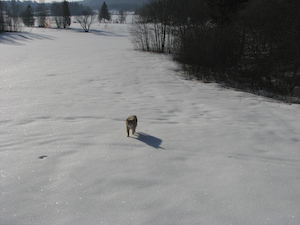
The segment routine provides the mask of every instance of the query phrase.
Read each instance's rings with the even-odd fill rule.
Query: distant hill
[[[123,9],[128,10],[134,10],[142,5],[146,0],[85,0],[80,3],[87,6],[89,6],[94,9],[99,9],[102,5],[104,1],[107,5],[109,10]]]
[[[82,0],[84,1],[77,0],[79,1],[69,2],[69,6],[71,14],[72,15],[77,15],[81,13],[81,4],[85,6],[89,6],[91,8],[96,10],[100,9],[104,1],[107,5],[109,10],[118,10],[123,9],[129,11],[134,11],[141,6],[142,6],[143,2],[145,2],[148,0]],[[38,0],[25,0],[23,1],[17,1],[18,6],[19,8],[19,12],[22,13],[26,8],[29,3],[35,12],[38,6],[39,5]],[[11,6],[11,1],[4,1],[4,2],[8,7],[9,9]],[[53,3],[46,3],[46,7],[51,10],[51,4]],[[56,0],[59,1],[63,1],[61,0]]]

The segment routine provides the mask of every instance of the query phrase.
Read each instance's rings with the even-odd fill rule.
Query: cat
[[[132,115],[128,117],[125,122],[126,124],[127,133],[127,137],[129,137],[129,131],[131,128],[132,132],[132,135],[134,135],[136,127],[137,127],[137,117],[134,115]]]

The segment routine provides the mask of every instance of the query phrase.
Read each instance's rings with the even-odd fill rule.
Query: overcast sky
[[[117,0],[113,1],[109,0],[103,0],[103,2],[106,1],[106,3],[111,3],[111,2],[115,3],[119,2],[120,3],[140,3],[144,1],[145,0]],[[62,2],[64,0],[44,0],[46,4],[47,3],[50,3],[54,1],[58,2]],[[68,0],[69,2],[73,2],[73,1],[75,2],[84,1],[82,0]],[[39,2],[41,0],[30,0],[33,1]]]
[[[64,0],[45,0],[45,3],[50,3],[54,1],[57,2],[61,2]],[[68,0],[68,2],[79,1],[81,0]],[[33,1],[39,2],[41,0],[30,0]]]

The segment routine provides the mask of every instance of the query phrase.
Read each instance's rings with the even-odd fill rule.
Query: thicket
[[[300,1],[296,0],[149,0],[138,11],[138,18],[131,28],[132,40],[137,49],[160,52],[168,52],[174,54],[174,59],[181,63],[184,69],[189,73],[206,82],[219,82],[235,88],[239,88],[260,94],[268,93],[275,97],[284,96],[286,101],[291,102],[296,99],[298,102],[300,94]]]

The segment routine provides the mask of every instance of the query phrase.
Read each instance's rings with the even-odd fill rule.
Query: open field
[[[70,30],[27,28],[21,33],[0,33],[0,149],[1,195],[0,224],[7,225],[43,224],[47,225],[76,224],[138,224],[207,224],[212,225],[225,224],[256,225],[260,224],[279,225],[300,225],[300,136],[299,105],[289,105],[256,95],[224,89],[214,84],[203,84],[183,77],[178,66],[166,55],[147,53],[135,51],[129,39],[128,24],[93,25],[90,33],[84,33],[77,24],[73,24]],[[125,119],[132,114],[136,114],[138,118],[137,134],[126,138]]]

